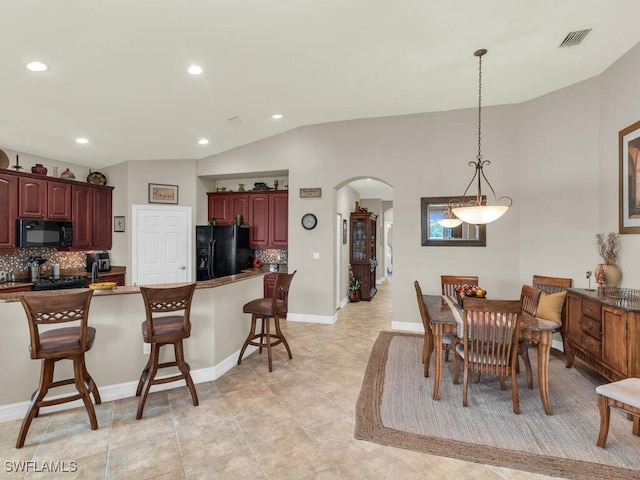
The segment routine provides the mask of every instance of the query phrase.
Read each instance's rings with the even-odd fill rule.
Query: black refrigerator
[[[196,269],[198,281],[222,277],[238,273],[242,270],[249,267],[250,254],[249,241],[249,226],[223,225],[208,225],[204,226],[196,226]]]

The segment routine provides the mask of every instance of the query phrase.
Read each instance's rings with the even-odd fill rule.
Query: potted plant
[[[360,289],[362,284],[360,279],[356,276],[351,276],[349,282],[349,302],[356,302],[360,301],[361,293]]]
[[[600,233],[596,234],[597,245],[598,251],[603,261],[596,270],[597,273],[601,264],[605,274],[606,287],[610,288],[617,287],[620,282],[621,274],[619,267],[617,266],[621,245],[620,237],[618,233],[610,232],[608,234]]]

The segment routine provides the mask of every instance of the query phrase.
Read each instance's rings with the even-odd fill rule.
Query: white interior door
[[[186,282],[191,280],[192,276],[191,260],[192,240],[191,207],[180,207],[133,205],[132,215],[134,228],[132,234],[132,249],[133,281],[139,285],[173,283]]]

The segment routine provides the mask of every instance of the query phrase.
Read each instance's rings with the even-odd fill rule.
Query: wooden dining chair
[[[537,275],[533,275],[532,286],[542,291],[544,293],[540,296],[551,295],[567,291],[567,289],[572,287],[572,278],[554,277]],[[562,339],[564,352],[568,352],[569,350],[565,345],[566,312],[566,301],[561,308],[560,319],[560,334]]]
[[[535,318],[537,313],[538,304],[542,291],[534,287],[527,285],[523,285],[521,291],[522,312]],[[529,345],[529,340],[521,340],[519,346],[519,352],[525,366],[527,378],[527,384],[529,389],[533,389],[533,379],[532,370],[528,353]]]
[[[478,276],[463,276],[441,275],[441,279],[442,295],[455,296],[457,288],[465,284],[474,285],[478,285]]]
[[[414,285],[419,309],[425,333],[424,338],[422,354],[422,362],[424,365],[424,377],[429,377],[429,372],[430,361],[434,348],[434,338],[428,313],[424,303],[422,291],[418,281],[414,281]],[[445,361],[448,361],[449,357],[449,351],[454,343],[454,336],[446,332],[443,336],[443,347],[445,351]]]
[[[456,343],[455,350],[454,384],[459,384],[460,364],[463,363],[463,406],[467,406],[467,397],[469,377],[474,374],[491,374],[499,376],[500,380],[501,390],[506,390],[505,377],[509,375],[511,384],[513,409],[516,414],[520,414],[516,369],[518,357],[518,343],[522,310],[522,302],[518,300],[490,300],[471,298],[467,298],[464,303],[463,320],[463,338],[461,343]]]

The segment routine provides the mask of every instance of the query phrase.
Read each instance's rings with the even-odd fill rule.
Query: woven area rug
[[[469,384],[468,407],[462,407],[462,385],[453,385],[453,360],[444,363],[440,400],[431,399],[433,377],[424,378],[421,363],[422,336],[408,333],[381,332],[372,350],[356,409],[355,438],[436,455],[549,475],[575,479],[640,479],[640,439],[631,433],[632,424],[621,411],[612,408],[609,435],[605,450],[595,446],[599,428],[599,413],[597,408],[595,386],[607,381],[583,368],[565,368],[563,359],[552,354],[550,362],[550,392],[553,415],[546,415],[541,405],[536,377],[533,390],[528,390],[523,368],[518,382],[521,414],[516,416],[512,410],[510,383],[507,379],[507,390],[501,392],[498,379],[488,375],[479,383]],[[537,374],[535,349],[530,349],[533,371]]]

